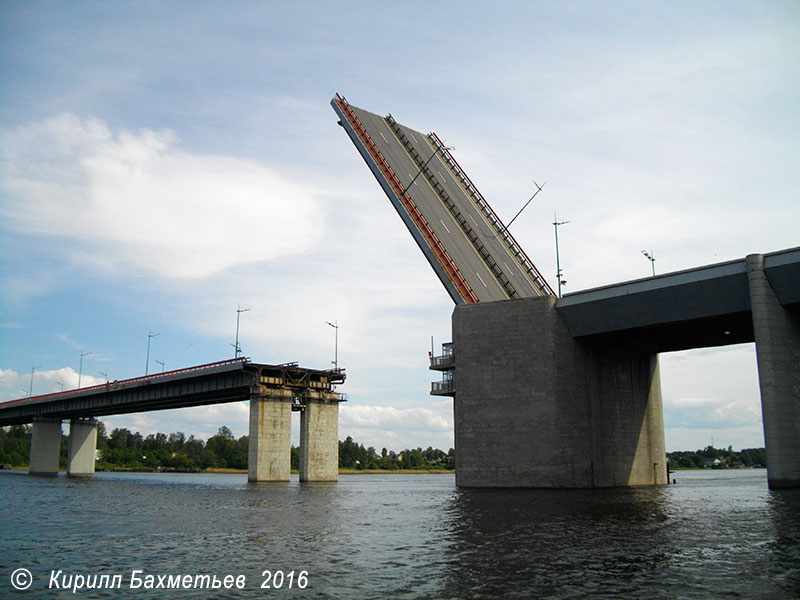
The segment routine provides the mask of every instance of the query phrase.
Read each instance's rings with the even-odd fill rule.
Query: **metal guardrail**
[[[453,354],[449,354],[451,355],[434,356],[430,358],[430,369],[439,369],[444,368],[451,367],[455,365],[455,358]]]
[[[455,384],[454,380],[448,380],[446,381],[435,381],[431,383],[431,395],[447,395],[455,393]]]

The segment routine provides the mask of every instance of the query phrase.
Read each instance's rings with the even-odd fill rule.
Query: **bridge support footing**
[[[58,474],[59,467],[60,449],[62,431],[61,430],[61,419],[38,418],[34,420],[33,424],[29,463],[29,473],[36,475],[49,475],[54,476]]]
[[[319,401],[308,401],[301,414],[300,427],[300,481],[307,482],[338,482],[338,401],[331,402]]]
[[[67,475],[72,476],[92,476],[95,471],[96,448],[98,421],[91,419],[87,420],[81,419],[71,419],[70,424],[70,433],[68,441]]]
[[[290,398],[261,397],[250,399],[249,441],[248,454],[248,482],[288,482],[290,478],[291,454],[291,421],[292,407]]]
[[[764,271],[764,256],[759,254],[748,255],[746,260],[762,405],[762,414],[768,470],[768,483],[770,488],[800,487],[800,315],[781,305]]]
[[[556,311],[553,296],[457,306],[453,314],[453,340],[455,355],[455,402],[456,484],[463,487],[507,487],[580,488],[667,484],[665,447],[658,358],[652,351],[618,342],[590,346],[575,340]]]

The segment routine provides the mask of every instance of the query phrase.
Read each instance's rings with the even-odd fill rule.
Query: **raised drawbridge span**
[[[400,124],[390,115],[383,117],[354,106],[337,94],[331,102],[344,128],[408,228],[415,240],[456,304],[461,304],[552,295],[552,290],[503,223],[435,133],[424,134]]]

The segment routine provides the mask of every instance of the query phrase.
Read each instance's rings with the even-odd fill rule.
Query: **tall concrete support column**
[[[527,487],[580,488],[664,484],[667,480],[658,358],[652,351],[607,340],[589,344],[574,339],[556,310],[553,296],[457,306],[453,314],[453,340],[455,356],[455,401],[456,484],[463,487]]]
[[[770,488],[800,487],[800,319],[796,314],[792,314],[780,304],[765,273],[763,254],[748,255],[746,260],[761,394],[762,414],[768,470],[768,483]]]
[[[324,481],[333,482],[338,481],[338,401],[330,402],[309,400],[301,414],[300,429],[300,480],[306,482]]]
[[[616,486],[657,485],[667,483],[666,458],[659,362],[657,355],[645,349],[616,342],[597,342],[586,346],[588,394],[591,404],[592,455],[593,459],[592,470],[593,486]]]
[[[250,399],[249,445],[248,452],[248,480],[254,482],[290,481],[291,453],[291,398],[260,397]]]
[[[61,420],[42,418],[34,420],[33,425],[29,464],[29,473],[39,475],[57,475],[59,468],[61,433]]]
[[[94,420],[72,419],[70,423],[70,433],[68,441],[67,475],[72,476],[92,476],[95,471],[96,448],[98,421]]]

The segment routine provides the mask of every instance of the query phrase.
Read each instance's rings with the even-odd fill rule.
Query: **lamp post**
[[[99,373],[100,374],[105,378],[106,382],[107,384],[108,382],[108,375],[107,373],[102,371],[98,371]]]
[[[533,182],[537,189],[531,197],[505,227],[504,230],[508,230],[510,226],[539,193],[547,183],[545,181],[540,187],[533,179]]]
[[[561,289],[562,283],[562,271],[560,265],[559,245],[558,238],[558,227],[565,224],[569,223],[571,221],[558,221],[556,214],[554,212],[554,220],[553,224],[555,229],[555,242],[556,248],[557,270],[557,275],[558,293],[559,299],[562,295]]]
[[[82,388],[81,387],[82,365],[82,363],[84,356],[87,356],[91,354],[91,352],[82,352],[80,355],[79,372],[78,385],[78,389]]]
[[[155,359],[155,363],[156,361],[162,367],[162,371],[161,372],[163,373],[165,369],[165,363],[166,362]]]
[[[333,362],[335,370],[338,371],[338,328],[339,328],[338,324],[338,320],[333,323],[326,321],[327,324],[335,329],[335,359]]]
[[[151,338],[156,337],[160,335],[159,333],[155,334],[153,334],[149,332],[147,337],[148,337],[147,349],[146,368],[146,373],[144,374],[148,375],[149,373],[149,362],[150,346]]]
[[[652,250],[651,250],[649,254],[646,250],[642,250],[641,253],[651,262],[652,270],[652,276],[655,276],[655,267],[654,265],[655,261],[654,254]]]
[[[449,151],[454,150],[454,147],[448,147],[438,146],[434,152],[418,171],[407,186],[403,190],[403,194],[406,194],[415,181],[433,159],[437,155],[440,150],[445,149]]]
[[[248,308],[242,309],[240,305],[239,305],[236,312],[237,312],[236,333],[234,348],[235,348],[235,358],[239,358],[238,357],[241,351],[239,345],[239,333],[240,317],[241,313],[251,310],[252,309]]]
[[[32,388],[33,384],[34,372],[37,369],[42,367],[40,366],[34,366],[32,365],[31,373],[31,377],[28,395],[30,397],[32,397]]]

